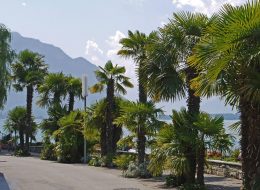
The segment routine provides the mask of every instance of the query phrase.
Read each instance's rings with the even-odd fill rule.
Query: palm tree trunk
[[[32,112],[32,108],[33,92],[33,87],[34,86],[31,85],[27,86],[27,103],[26,107],[27,111],[27,120],[26,135],[25,133],[26,137],[26,140],[25,149],[28,154],[29,150],[29,142],[30,132],[32,127],[31,124]]]
[[[200,110],[200,101],[201,101],[200,97],[199,97],[195,95],[195,91],[191,88],[190,84],[193,79],[197,77],[196,71],[192,68],[188,67],[186,70],[186,74],[187,78],[186,77],[187,83],[188,95],[187,102],[188,112],[192,119],[191,118],[191,123],[193,123],[195,122]],[[188,172],[186,177],[187,183],[195,183],[196,167],[196,147],[194,146],[195,138],[193,142],[192,140],[191,143],[187,145],[186,153],[186,157],[188,161],[189,165],[190,172]],[[191,133],[195,133],[195,131],[196,130],[192,130]],[[195,136],[197,134],[193,135]]]
[[[137,145],[138,157],[138,163],[139,165],[144,163],[145,159],[145,145],[146,141],[145,132],[142,128],[142,126],[139,126],[138,129]]]
[[[252,106],[251,106],[249,121],[248,148],[247,147],[248,153],[248,162],[249,160],[248,167],[248,173],[250,188],[253,189],[259,189],[259,183],[257,187],[254,186],[255,183],[260,181],[260,105],[254,105]]]
[[[20,147],[20,148],[23,152],[24,150],[24,130],[20,128],[19,131]]]
[[[138,127],[137,134],[137,143],[138,159],[138,163],[139,165],[143,163],[144,163],[145,159],[145,154],[146,134],[145,130],[142,126],[145,124],[141,121],[145,121],[147,119],[143,117],[145,116],[140,116],[140,126]],[[142,103],[147,103],[147,94],[145,88],[145,87],[140,80],[140,78],[144,78],[145,77],[143,73],[141,72],[140,65],[139,67],[138,73],[139,79],[138,87],[139,89],[139,102]]]
[[[242,163],[243,184],[243,189],[245,190],[249,190],[250,188],[248,170],[249,172],[249,165],[248,167],[249,161],[247,156],[248,154],[247,150],[248,144],[248,123],[249,125],[247,113],[250,108],[249,104],[241,98],[240,101],[240,106],[239,104],[240,109],[241,131],[241,138],[240,143],[241,147]]]
[[[113,130],[113,118],[114,100],[114,80],[112,79],[109,80],[107,87],[107,102],[106,117],[106,121],[107,129],[106,127],[107,135],[106,133],[107,150],[107,154],[108,158],[107,163],[109,167],[112,163],[112,157],[113,157],[115,153],[113,147],[113,135],[114,137]]]
[[[197,162],[198,166],[197,169],[197,181],[200,185],[204,186],[204,173],[205,157],[205,151],[204,138],[204,134],[201,139],[201,145],[198,150],[197,158]]]
[[[74,101],[75,103],[74,97],[74,93],[70,92],[69,95],[69,100],[68,111],[69,113],[74,110]]]
[[[116,125],[113,125],[113,152],[116,152],[117,148],[117,143],[120,139],[122,134],[122,128]]]
[[[101,156],[106,156],[107,154],[107,150],[106,135],[106,124],[105,122],[102,126],[101,131],[100,143],[101,147]]]

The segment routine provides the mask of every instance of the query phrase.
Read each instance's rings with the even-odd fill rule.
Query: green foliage
[[[40,157],[43,160],[53,160],[53,161],[57,160],[57,158],[55,150],[55,144],[51,143],[48,137],[45,137],[44,139],[43,148],[41,152]]]
[[[9,111],[7,118],[5,122],[4,129],[9,132],[13,131],[24,130],[26,126],[26,108],[24,107],[18,106],[13,109]]]
[[[166,179],[166,186],[169,187],[179,187],[182,183],[181,177],[173,175],[169,175],[168,177],[167,175],[165,181]]]
[[[58,124],[59,124],[60,128],[54,132],[54,136],[60,140],[56,143],[56,145],[55,149],[57,156],[57,158],[59,162],[70,163],[80,162],[81,160],[82,153],[83,147],[83,127],[82,129],[83,118],[82,114],[80,112],[76,111],[77,112],[71,112],[69,115],[65,116],[59,120]]]
[[[44,107],[50,107],[60,105],[60,107],[62,107],[61,104],[62,99],[64,99],[66,95],[67,92],[66,91],[67,80],[64,74],[62,73],[49,73],[44,79],[44,80],[43,84],[39,86],[38,90],[40,95],[38,102],[37,102],[39,106]]]
[[[121,103],[120,108],[120,116],[116,119],[115,123],[119,125],[123,125],[127,127],[132,133],[136,134],[140,127],[143,129],[148,136],[153,136],[163,124],[164,123],[158,120],[158,115],[163,113],[164,112],[160,109],[155,107],[155,106],[156,105],[151,102],[145,103],[143,103],[142,103],[126,101]],[[146,118],[145,122],[144,120],[143,122],[142,118]]]
[[[236,149],[231,152],[231,157],[233,160],[238,161],[238,159],[240,155],[241,151],[238,149]]]
[[[93,156],[90,160],[88,164],[91,166],[100,167],[101,165],[101,158],[97,156]]]
[[[126,171],[124,171],[123,175],[128,178],[147,178],[151,177],[151,173],[148,171],[147,166],[148,168],[148,163],[145,162],[139,165],[135,162],[130,161],[129,165]]]
[[[19,148],[14,151],[14,155],[20,157],[30,156],[30,153],[29,152],[24,150],[20,148]]]
[[[184,185],[178,188],[178,190],[207,190],[207,188],[206,187],[199,184],[184,184]]]
[[[10,85],[10,75],[9,71],[10,67],[10,63],[11,63],[15,55],[14,51],[12,50],[10,46],[11,38],[11,32],[2,24],[0,24],[0,50],[1,48],[0,55],[0,109],[2,109],[7,99],[7,92],[8,88]]]
[[[125,67],[121,67],[117,65],[114,66],[111,61],[108,61],[105,65],[103,69],[103,67],[99,67],[100,69],[95,72],[96,76],[99,81],[98,83],[91,87],[90,88],[91,93],[95,93],[103,91],[104,87],[104,86],[108,86],[112,84],[111,88],[113,88],[117,91],[116,92],[123,94],[126,94],[126,90],[123,88],[126,87],[133,88],[133,84],[130,81],[128,77],[124,76],[125,72],[126,72]],[[113,83],[110,82],[113,81]]]
[[[119,168],[123,170],[126,170],[128,167],[130,163],[130,162],[134,162],[136,158],[136,156],[134,155],[127,154],[124,154],[116,156],[116,158],[114,158],[113,163]]]
[[[44,63],[43,56],[37,53],[33,52],[29,50],[25,50],[21,52],[20,52],[17,58],[17,61],[11,65],[12,69],[13,75],[12,77],[15,83],[14,84],[14,88],[18,91],[22,91],[24,87],[30,86],[34,86],[42,84],[45,76],[47,73],[47,65]]]

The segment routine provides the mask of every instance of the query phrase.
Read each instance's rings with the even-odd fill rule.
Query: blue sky
[[[136,82],[134,70],[134,64],[129,60],[124,60],[115,55],[115,54],[120,47],[118,42],[121,38],[126,36],[128,30],[139,30],[143,32],[148,33],[167,23],[173,12],[184,11],[197,11],[210,15],[221,7],[222,4],[229,3],[236,5],[246,2],[246,0],[73,0],[0,0],[0,23],[4,23],[7,27],[14,31],[18,32],[24,36],[40,39],[41,41],[49,43],[62,48],[66,53],[72,57],[83,57],[97,65],[103,65],[109,59],[118,64],[126,65],[128,75]],[[225,107],[223,103],[214,106],[216,97],[206,101],[202,101],[202,109],[212,113],[223,112],[231,112],[230,107]],[[185,105],[185,100],[174,104],[164,103],[166,110],[177,109]],[[129,91],[128,98],[137,99],[137,91],[135,89]]]

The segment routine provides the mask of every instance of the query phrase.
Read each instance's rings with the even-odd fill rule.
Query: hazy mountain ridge
[[[84,74],[87,74],[88,78],[89,86],[97,82],[94,72],[98,67],[87,60],[81,57],[79,57],[74,59],[69,56],[60,48],[53,45],[42,42],[40,40],[21,36],[18,32],[12,32],[12,36],[11,45],[12,49],[14,49],[16,53],[18,53],[23,50],[28,49],[39,53],[44,56],[44,60],[49,66],[49,72],[62,72],[67,75],[69,74],[75,77],[80,77]],[[0,111],[0,116],[5,117],[8,111],[9,110],[16,106],[24,106],[26,103],[26,99],[25,92],[16,92],[12,89],[9,93],[7,103],[3,111]],[[46,110],[41,109],[34,104],[33,112],[36,117],[46,117]],[[102,97],[102,94],[90,94],[87,100],[88,104],[92,103],[101,97]],[[80,101],[76,100],[76,107],[82,107],[83,103]],[[34,96],[34,101],[36,101],[38,96],[36,93]]]

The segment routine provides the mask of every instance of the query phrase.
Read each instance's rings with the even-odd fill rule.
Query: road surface
[[[0,158],[0,171],[4,176],[9,185],[10,190],[151,190],[153,189],[162,190],[165,183],[160,180],[152,179],[126,179],[121,176],[121,171],[113,169],[100,168],[87,166],[80,164],[62,164],[50,161],[43,161],[36,157],[21,158],[17,157],[2,155]],[[211,185],[211,189],[217,189],[238,190],[241,183],[239,180],[228,179],[219,177],[207,176],[206,179],[207,183]],[[1,187],[1,176],[0,178],[0,189],[6,190]]]

